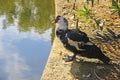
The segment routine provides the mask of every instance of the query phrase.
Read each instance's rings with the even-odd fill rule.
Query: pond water
[[[40,78],[42,74],[47,60],[51,49],[52,40],[50,39],[53,38],[53,34],[52,33],[53,29],[51,28],[55,25],[51,24],[51,23],[54,16],[54,0],[6,0],[6,2],[5,2],[2,0],[0,0],[0,80],[40,80]]]

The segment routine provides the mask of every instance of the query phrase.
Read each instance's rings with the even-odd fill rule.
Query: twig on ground
[[[94,73],[96,77],[100,80],[102,80],[102,78],[97,75],[95,71],[95,70],[94,68]]]

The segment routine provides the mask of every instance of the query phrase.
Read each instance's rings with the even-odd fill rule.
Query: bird
[[[99,26],[101,31],[102,31],[106,21],[104,18],[102,21],[99,19],[94,18],[93,20],[94,20],[97,25],[98,26]]]
[[[78,29],[69,29],[68,26],[68,21],[65,17],[58,15],[55,19],[55,23],[57,23],[58,24],[56,28],[55,33],[57,37],[66,49],[72,52],[74,54],[69,55],[65,58],[63,59],[67,62],[72,61],[76,58],[76,55],[79,55],[83,57],[92,58],[98,59],[104,63],[107,64],[110,62],[110,58],[108,57],[104,54],[103,53],[100,48],[99,48],[92,42],[90,40],[86,33]]]

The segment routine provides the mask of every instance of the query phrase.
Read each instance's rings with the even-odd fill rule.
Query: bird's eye
[[[64,31],[60,29],[59,31],[61,32]]]
[[[67,21],[65,19],[64,17],[64,21]]]
[[[65,21],[66,21],[65,17],[64,20]]]
[[[67,19],[64,18],[64,22],[68,22]]]

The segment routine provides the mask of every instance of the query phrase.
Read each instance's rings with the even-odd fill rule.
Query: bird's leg
[[[72,55],[68,55],[64,58],[62,59],[66,62],[68,62],[73,61],[73,60],[76,56],[76,54],[70,54]]]

